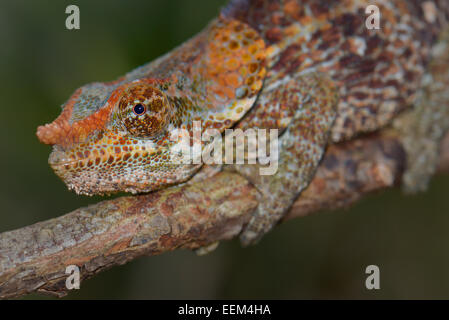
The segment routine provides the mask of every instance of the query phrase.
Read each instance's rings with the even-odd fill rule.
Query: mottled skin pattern
[[[38,128],[37,135],[42,142],[56,146],[49,160],[51,166],[70,188],[81,194],[111,193],[119,191],[138,192],[148,192],[167,185],[184,181],[201,167],[196,164],[178,165],[169,160],[170,151],[177,147],[176,141],[171,141],[170,136],[175,129],[186,129],[192,136],[192,121],[197,120],[202,121],[202,129],[213,128],[222,131],[230,127],[237,121],[253,106],[265,75],[265,43],[253,29],[238,21],[221,18],[214,21],[200,34],[171,53],[133,71],[115,82],[90,84],[78,89],[65,105],[62,114],[51,124]],[[142,115],[136,114],[132,108],[140,103],[146,110]]]
[[[258,176],[257,165],[234,165],[235,169],[253,182],[260,191],[260,204],[241,238],[244,245],[256,241],[279,220],[302,190],[308,185],[330,139],[336,142],[384,127],[400,112],[413,103],[428,61],[431,48],[449,15],[449,7],[445,1],[391,0],[375,1],[381,12],[381,30],[368,30],[365,26],[365,9],[372,1],[354,0],[331,1],[317,0],[233,0],[205,30],[173,51],[111,83],[94,83],[78,89],[65,105],[62,114],[53,123],[39,128],[37,135],[43,143],[55,145],[49,161],[56,173],[77,193],[90,195],[125,191],[134,193],[151,191],[188,180],[202,167],[198,164],[177,164],[168,160],[169,152],[178,146],[168,138],[171,131],[184,128],[193,136],[192,121],[202,120],[202,129],[215,128],[221,132],[230,127],[280,129],[280,144],[279,171],[273,176]]]

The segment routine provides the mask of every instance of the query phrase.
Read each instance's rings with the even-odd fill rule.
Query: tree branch
[[[123,264],[140,256],[158,254],[180,248],[194,249],[222,240],[235,238],[249,220],[258,203],[258,194],[255,188],[239,175],[231,172],[221,172],[201,182],[174,187],[145,195],[123,197],[78,209],[66,215],[19,229],[0,234],[0,298],[18,297],[33,292],[38,292],[64,296],[67,292],[65,284],[67,276],[65,272],[67,266],[74,264],[80,267],[82,280],[89,278],[110,267]],[[284,220],[306,215],[324,209],[334,209],[350,205],[368,193],[393,186],[399,182],[406,161],[403,147],[394,135],[386,130],[384,133],[367,136],[350,142],[330,146],[311,184],[301,195]],[[449,170],[449,134],[442,143],[440,158],[440,170]]]

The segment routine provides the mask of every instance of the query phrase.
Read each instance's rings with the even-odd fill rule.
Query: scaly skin
[[[55,145],[49,161],[57,174],[77,193],[90,195],[125,191],[134,193],[151,191],[188,180],[201,168],[201,164],[178,164],[168,157],[180,145],[168,137],[176,129],[187,129],[189,135],[193,135],[193,120],[202,121],[202,129],[215,128],[221,132],[232,127],[244,129],[253,128],[279,129],[281,148],[278,172],[273,176],[259,176],[255,165],[240,165],[233,168],[247,177],[257,186],[261,194],[260,205],[242,236],[244,245],[256,241],[278,221],[311,179],[329,140],[336,142],[351,138],[361,133],[374,131],[390,123],[397,114],[413,103],[428,61],[431,48],[449,15],[449,7],[445,1],[391,0],[376,1],[382,17],[380,30],[368,30],[365,26],[365,9],[372,1],[354,0],[334,1],[314,0],[233,0],[205,30],[178,48],[153,62],[136,69],[114,82],[90,84],[78,89],[63,107],[60,117],[50,124],[39,128],[37,134],[42,143]],[[133,108],[141,104],[142,115]]]
[[[138,192],[148,192],[167,185],[184,181],[201,167],[195,164],[174,164],[174,159],[169,160],[171,151],[181,142],[171,141],[170,134],[176,129],[186,129],[192,134],[192,121],[201,119],[203,131],[213,127],[221,132],[230,127],[253,106],[265,75],[265,44],[255,30],[236,20],[220,18],[213,22],[200,34],[168,55],[135,70],[115,82],[90,84],[78,89],[65,105],[62,114],[51,124],[38,128],[37,135],[42,142],[56,146],[49,161],[56,173],[77,193],[86,195],[110,193],[119,191]],[[132,108],[139,103],[146,107],[146,112],[140,116],[135,115]]]

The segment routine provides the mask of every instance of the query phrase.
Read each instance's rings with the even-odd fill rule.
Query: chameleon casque
[[[113,82],[88,84],[78,89],[64,105],[62,113],[54,122],[38,128],[37,135],[41,142],[54,146],[49,159],[50,165],[69,188],[86,195],[107,194],[122,191],[136,193],[148,192],[186,181],[208,167],[200,164],[176,164],[169,160],[169,153],[178,143],[169,139],[170,132],[183,127],[192,135],[192,121],[201,121],[203,129],[252,128],[279,129],[279,166],[276,175],[260,176],[256,165],[231,165],[233,169],[248,178],[260,190],[260,203],[252,219],[240,235],[244,244],[253,243],[276,224],[312,178],[328,143],[340,142],[361,134],[374,131],[390,123],[397,114],[414,104],[421,80],[425,74],[432,47],[449,16],[449,6],[446,0],[434,1],[381,0],[377,1],[349,0],[334,1],[316,0],[233,0],[202,32],[165,55],[132,71]],[[378,5],[381,15],[379,31],[366,28],[366,7],[371,4]]]

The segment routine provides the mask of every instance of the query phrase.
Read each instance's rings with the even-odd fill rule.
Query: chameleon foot
[[[279,156],[277,160],[277,172],[272,175],[260,175],[259,165],[252,165],[248,164],[235,166],[236,170],[251,181],[258,189],[260,193],[259,205],[249,223],[241,235],[241,242],[245,246],[256,242],[278,222],[288,210],[301,191],[308,186],[321,159],[327,143],[330,130],[336,114],[337,93],[331,82],[318,73],[291,79],[288,83],[268,92],[263,92],[260,99],[274,103],[282,103],[287,107],[291,107],[296,110],[286,130],[279,138]],[[279,101],[279,97],[283,97],[284,101]]]
[[[219,241],[215,241],[205,246],[199,248],[195,250],[195,253],[199,256],[207,255],[208,254],[214,251],[219,245]]]
[[[432,59],[429,65],[427,74],[423,78],[421,89],[418,94],[414,109],[397,119],[394,124],[398,130],[407,155],[407,163],[406,170],[403,177],[403,187],[406,192],[412,193],[426,190],[429,181],[431,177],[435,172],[438,162],[439,149],[441,140],[449,129],[449,92],[447,89],[449,85],[449,27],[441,35],[438,43],[433,47],[432,54]]]

